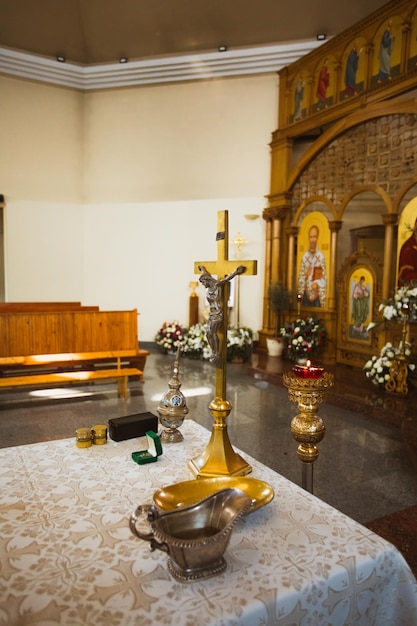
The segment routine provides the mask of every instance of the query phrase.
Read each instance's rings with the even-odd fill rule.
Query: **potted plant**
[[[291,293],[284,283],[278,281],[278,282],[270,284],[268,291],[269,305],[270,309],[275,313],[275,319],[274,338],[267,338],[267,346],[268,354],[272,356],[281,356],[284,348],[284,344],[279,334],[279,328],[280,316],[289,310],[291,306],[292,297]]]

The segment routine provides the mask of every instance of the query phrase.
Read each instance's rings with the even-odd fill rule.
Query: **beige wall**
[[[86,185],[86,202],[102,202],[110,199],[124,202],[137,201],[163,201],[250,196],[269,193],[269,157],[267,148],[276,111],[276,77],[268,75],[246,78],[224,79],[91,93],[86,96]]]
[[[139,308],[141,341],[152,341],[159,325],[168,318],[188,324],[189,281],[197,279],[193,272],[194,261],[215,259],[217,252],[215,239],[218,210],[228,210],[231,240],[240,232],[250,242],[243,250],[243,257],[259,260],[259,276],[242,278],[240,322],[257,330],[261,327],[262,313],[264,221],[246,221],[245,213],[262,213],[269,188],[270,160],[268,143],[275,126],[277,106],[277,74],[221,79],[86,93],[0,77],[0,124],[4,148],[0,156],[0,191],[5,197],[6,300],[78,300],[108,309]],[[204,307],[204,290],[200,289],[200,306]],[[235,249],[231,243],[229,258],[234,258]]]
[[[30,200],[80,202],[82,198],[83,150],[83,109],[84,95],[74,90],[59,88],[17,79],[0,77],[0,133],[1,139],[0,164],[0,193],[4,193],[10,201],[12,198]]]

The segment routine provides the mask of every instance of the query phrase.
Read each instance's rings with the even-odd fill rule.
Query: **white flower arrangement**
[[[241,359],[244,361],[248,360],[252,352],[253,342],[253,332],[250,328],[244,327],[238,328],[229,328],[227,331],[227,360],[231,361],[235,359]]]
[[[394,347],[391,342],[387,342],[382,349],[379,356],[372,356],[363,367],[366,377],[370,379],[375,386],[384,387],[386,383],[390,378],[390,369],[394,360],[403,354],[408,358],[411,356],[411,345],[409,342],[405,342],[404,349],[401,341],[399,347]],[[415,367],[415,363],[409,363],[408,367],[410,371],[414,371]]]
[[[210,346],[209,346],[206,334],[206,324],[198,323],[189,328],[183,348],[183,353],[187,358],[208,360],[212,353]]]
[[[403,321],[405,314],[412,318],[414,317],[417,311],[417,285],[413,284],[409,284],[409,285],[398,288],[393,297],[379,306],[379,311],[382,312],[382,320],[375,322],[371,322],[366,329],[369,331],[385,321]]]
[[[189,358],[196,359],[209,360],[212,355],[212,351],[207,339],[206,328],[206,324],[198,323],[186,329],[177,322],[165,322],[155,336],[155,341],[158,347],[163,353],[167,354],[174,351],[180,346],[184,356]],[[239,328],[229,328],[227,332],[227,360],[230,361],[236,358],[240,358],[246,361],[252,353],[253,341],[253,332],[250,328],[243,327]]]

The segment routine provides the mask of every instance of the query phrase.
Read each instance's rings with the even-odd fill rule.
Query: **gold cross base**
[[[191,470],[197,478],[202,477],[231,476],[246,475],[252,471],[252,467],[238,454],[234,450],[230,442],[227,431],[226,419],[232,408],[230,402],[217,397],[209,405],[210,411],[215,421],[210,440],[204,452],[198,457],[189,461],[189,466]]]

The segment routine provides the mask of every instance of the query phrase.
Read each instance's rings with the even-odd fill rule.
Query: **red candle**
[[[308,360],[305,365],[293,365],[293,371],[296,376],[300,378],[315,379],[322,377],[324,368],[320,366],[313,366],[309,360]]]

